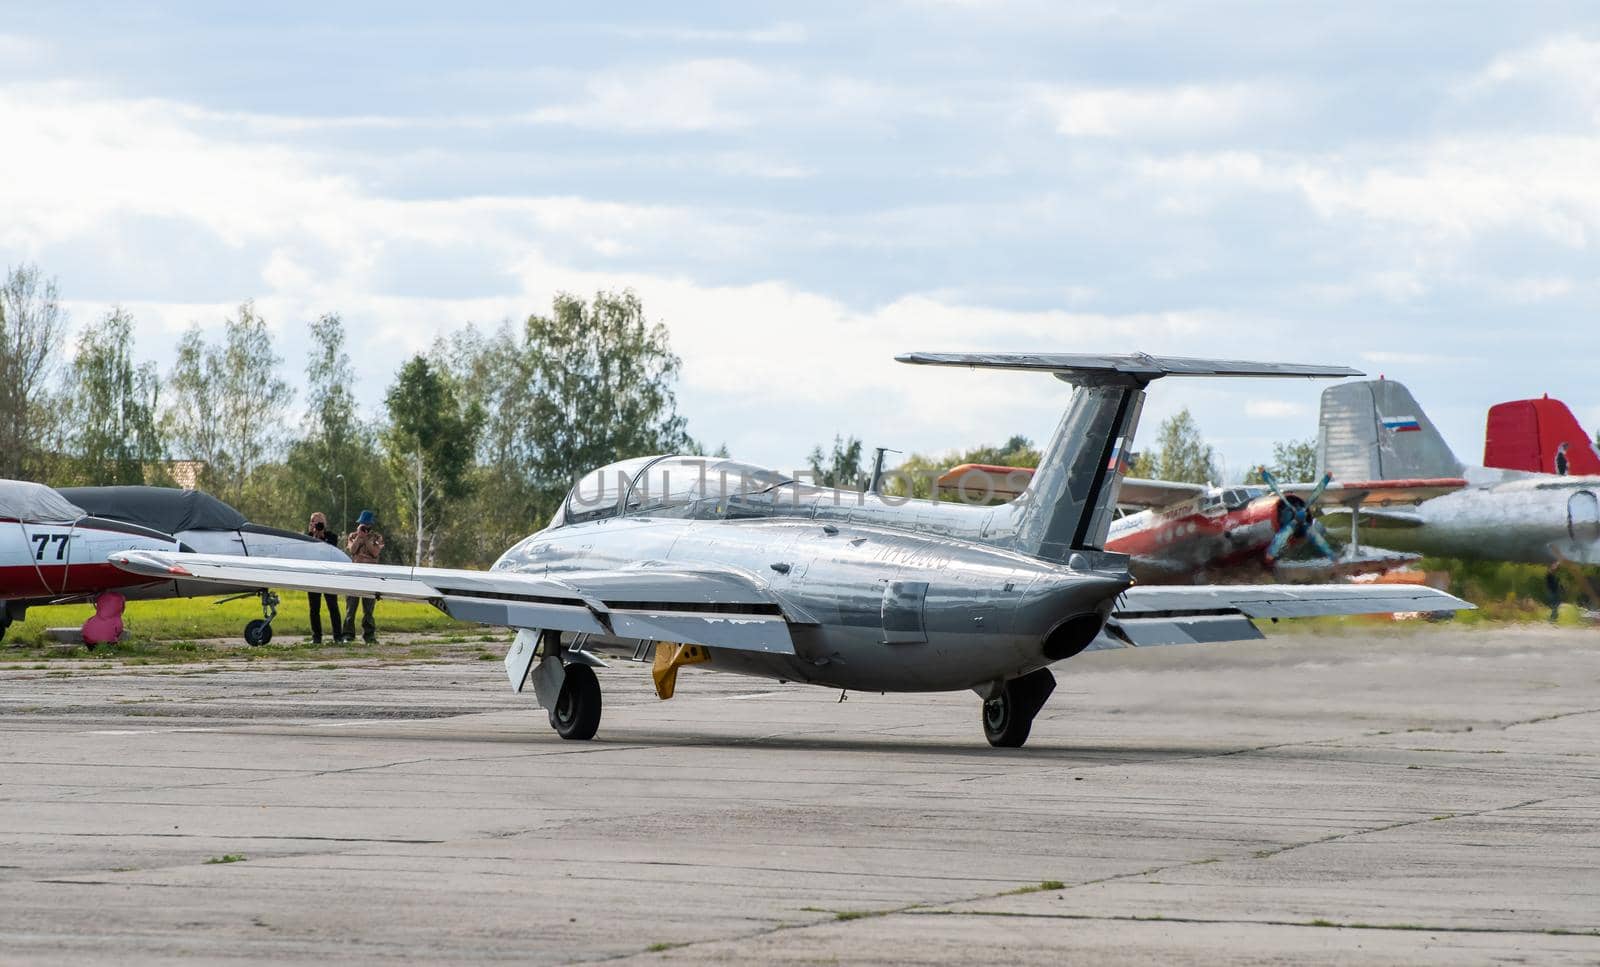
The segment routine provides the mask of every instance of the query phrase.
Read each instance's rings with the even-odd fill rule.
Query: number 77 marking
[[[64,561],[71,534],[37,534],[28,536],[37,546],[35,557],[36,561],[44,561],[47,548],[52,541],[56,544],[56,551],[55,560]]]

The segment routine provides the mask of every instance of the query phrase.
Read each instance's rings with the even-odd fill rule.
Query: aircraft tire
[[[1055,679],[1047,669],[1042,669],[1005,683],[999,696],[985,702],[982,707],[981,717],[986,737],[991,745],[998,748],[1018,748],[1025,744],[1030,734],[1033,720],[1055,688]]]
[[[573,664],[565,667],[565,679],[555,704],[549,711],[548,716],[551,725],[563,739],[576,741],[589,740],[596,734],[601,717],[602,707],[601,689],[593,669],[589,665]]]
[[[1017,703],[1008,686],[1001,695],[984,703],[982,709],[982,719],[985,735],[990,745],[999,748],[1019,748],[1025,743],[1031,730],[1031,720],[1018,714]]]
[[[259,646],[269,644],[272,638],[272,631],[270,623],[263,619],[255,619],[246,624],[243,634],[244,639],[250,646]]]
[[[0,642],[2,642],[12,623],[12,619],[9,613],[4,610],[4,606],[0,604]]]

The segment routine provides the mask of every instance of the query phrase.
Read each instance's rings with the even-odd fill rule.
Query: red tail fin
[[[1557,454],[1562,444],[1566,444],[1567,473],[1573,475],[1600,474],[1600,455],[1596,454],[1593,442],[1564,403],[1547,397],[1499,403],[1489,409],[1487,421],[1484,462],[1485,467],[1547,473],[1557,473]]]

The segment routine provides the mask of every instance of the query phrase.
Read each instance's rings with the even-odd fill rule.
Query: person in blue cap
[[[346,551],[353,562],[374,564],[379,562],[384,543],[384,537],[374,529],[375,513],[369,509],[363,509],[358,517],[355,530],[347,537]],[[351,595],[346,597],[343,634],[346,641],[353,641],[356,609],[358,600],[362,610],[362,631],[364,641],[371,645],[377,642],[374,614],[375,598]]]

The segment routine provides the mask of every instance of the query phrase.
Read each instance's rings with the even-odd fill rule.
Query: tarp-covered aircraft
[[[783,474],[727,460],[666,456],[630,460],[598,469],[577,483],[548,527],[510,548],[488,572],[127,551],[113,559],[138,575],[424,600],[460,619],[520,629],[504,661],[509,681],[519,692],[530,678],[538,701],[563,739],[590,739],[601,721],[600,654],[652,662],[657,693],[670,698],[683,665],[848,689],[886,691],[974,690],[981,697],[984,734],[995,746],[1020,746],[1056,682],[1047,666],[1080,653],[1106,632],[1124,644],[1211,641],[1258,636],[1250,618],[1465,608],[1466,603],[1430,588],[1341,586],[1164,588],[1132,586],[1127,556],[1104,550],[1122,472],[1116,453],[1131,441],[1147,385],[1168,375],[1334,377],[1359,374],[1341,367],[1131,356],[915,353],[899,357],[904,363],[1044,371],[1078,386],[1029,488],[1010,504],[986,507],[919,501],[909,503],[797,483]]]
[[[263,596],[263,618],[248,624],[244,637],[254,645],[270,640],[277,598],[253,585],[240,587],[133,576],[108,562],[111,552],[140,549],[270,557],[323,562],[348,562],[347,555],[333,547],[300,534],[249,523],[235,508],[201,491],[135,486],[54,489],[27,481],[0,480],[0,636],[33,605],[84,602],[108,590],[136,599],[202,596],[231,592]]]

